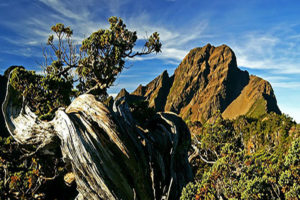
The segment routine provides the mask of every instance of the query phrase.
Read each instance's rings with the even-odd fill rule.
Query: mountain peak
[[[146,100],[150,101],[149,102],[149,106],[154,108],[158,111],[163,111],[166,103],[166,99],[173,81],[173,77],[169,77],[167,70],[165,70],[157,77],[148,84],[145,86],[140,85],[132,94],[139,96],[144,96]]]
[[[185,120],[198,121],[202,122],[207,120],[215,113],[220,111],[225,118],[234,118],[240,115],[246,114],[250,116],[254,116],[273,111],[273,112],[280,113],[272,87],[267,81],[255,76],[249,76],[248,71],[243,71],[238,68],[235,55],[232,49],[225,44],[215,47],[210,44],[208,44],[203,47],[194,48],[188,53],[175,71],[173,76],[169,77],[166,71],[145,86],[141,86],[132,94],[143,96],[149,101],[149,105],[160,110],[171,111],[180,114]]]
[[[125,88],[123,88],[123,90],[122,88],[118,94],[115,99],[118,99],[125,96],[128,96],[129,94]]]

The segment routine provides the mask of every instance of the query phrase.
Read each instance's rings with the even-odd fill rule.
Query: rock
[[[141,85],[131,94],[139,96],[144,96],[147,101],[149,102],[149,106],[154,108],[158,111],[164,111],[164,109],[166,102],[167,96],[172,85],[173,81],[173,77],[169,77],[169,76],[166,70],[162,73],[162,74],[149,83],[145,88]]]
[[[180,117],[173,113],[157,113],[153,119],[148,122],[148,128],[140,128],[132,117],[126,101],[126,95],[115,100],[112,110],[99,101],[92,95],[84,95],[77,97],[66,110],[60,108],[56,113],[55,118],[48,122],[41,121],[27,107],[21,112],[20,104],[13,104],[12,88],[8,86],[8,91],[3,106],[6,123],[11,134],[19,143],[35,145],[43,152],[53,142],[57,135],[60,139],[60,145],[64,161],[72,166],[79,194],[76,199],[149,199],[178,199],[182,189],[187,183],[193,180],[192,172],[188,160],[188,152],[191,142],[190,132]]]
[[[234,53],[228,46],[224,45],[217,47],[208,44],[201,48],[197,48],[193,49],[189,52],[175,71],[174,75],[169,78],[166,71],[145,86],[140,86],[132,93],[141,96],[148,100],[150,105],[158,110],[171,111],[177,113],[185,120],[204,122],[214,115],[217,111],[221,112],[224,118],[233,118],[245,114],[249,116],[257,116],[269,112],[280,113],[272,87],[268,82],[253,76],[249,76],[248,72],[240,70],[237,66],[236,58]]]
[[[129,94],[125,88],[121,89],[121,90],[118,94],[115,99],[117,99],[121,98],[125,96],[128,96]]]

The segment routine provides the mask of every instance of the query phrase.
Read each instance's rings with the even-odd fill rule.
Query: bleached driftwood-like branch
[[[27,106],[23,113],[19,104],[13,104],[12,88],[8,85],[7,93],[3,106],[3,112],[7,127],[11,135],[21,144],[34,145],[41,151],[51,153],[47,148],[58,136],[60,140],[60,146],[65,162],[71,163],[79,194],[76,199],[146,199],[178,199],[182,189],[192,178],[192,173],[188,161],[188,151],[191,141],[189,130],[180,117],[172,113],[158,113],[152,121],[147,129],[138,128],[128,108],[125,97],[117,100],[112,111],[91,95],[83,95],[75,99],[67,109],[59,109],[54,119],[49,122],[40,121],[37,117]]]
[[[8,81],[5,99],[2,106],[2,111],[6,126],[10,133],[17,142],[21,144],[28,145],[37,146],[37,149],[40,149],[50,144],[55,140],[56,134],[52,123],[44,122],[39,120],[38,118],[27,106],[23,107],[22,102],[18,102],[13,94],[15,94],[13,90]]]

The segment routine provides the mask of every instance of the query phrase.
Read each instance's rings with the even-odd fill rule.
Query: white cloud
[[[186,55],[188,52],[189,51],[173,48],[166,48],[161,51],[163,51],[161,56],[158,57],[167,59],[172,58],[173,58],[173,59],[178,61],[182,61],[182,60]]]
[[[267,76],[263,74],[259,75],[260,74],[256,74],[259,76],[266,80],[267,80],[271,82],[275,82],[284,81],[291,80],[291,79],[290,77],[282,76]]]
[[[109,95],[113,97],[114,98],[119,94],[117,93],[110,93]]]
[[[293,42],[280,35],[282,33],[274,31],[259,33],[255,32],[249,33],[244,36],[238,40],[235,39],[232,43],[233,50],[235,51],[237,58],[238,65],[246,68],[253,69],[261,69],[269,70],[270,73],[279,74],[300,74],[300,60],[299,62],[300,51],[299,47],[293,45]]]
[[[47,6],[51,10],[46,12],[48,14],[32,13],[32,15],[25,16],[17,23],[6,23],[6,27],[7,25],[17,33],[22,33],[19,38],[15,40],[7,39],[8,42],[22,47],[35,46],[39,46],[46,43],[48,37],[51,32],[50,27],[57,23],[63,23],[73,29],[74,35],[73,39],[77,43],[81,43],[82,40],[100,27],[104,28],[108,28],[108,22],[102,17],[99,21],[98,12],[108,12],[115,15],[120,15],[124,6],[129,3],[129,0],[116,0],[108,1],[102,0],[98,1],[94,0],[88,0],[83,2],[79,0],[67,0],[63,1],[57,0],[39,0],[37,1]],[[145,10],[139,10],[139,11],[127,14],[123,18],[127,26],[131,30],[136,30],[140,39],[155,32],[159,33],[163,45],[161,54],[146,56],[134,59],[137,60],[143,60],[158,59],[165,60],[169,63],[179,63],[193,46],[190,43],[204,36],[204,31],[208,25],[207,21],[198,21],[197,26],[181,28],[175,27],[168,27],[164,24],[158,21],[153,21],[153,18]],[[91,7],[96,8],[98,9],[91,9]],[[32,53],[37,54],[38,52]]]
[[[78,1],[71,1],[66,0],[62,1],[56,0],[38,0],[41,2],[45,4],[57,12],[62,16],[76,20],[81,20],[87,18],[88,18],[89,13],[85,8],[87,7],[83,6],[80,6],[81,7],[77,9],[76,8],[77,12],[75,12],[70,9],[74,9],[76,4],[78,6]],[[88,2],[90,1],[85,1],[86,4],[90,3]],[[73,3],[75,2],[75,4]],[[78,12],[79,11],[81,12]]]
[[[162,52],[156,55],[147,56],[135,58],[132,60],[144,60],[157,59],[168,60],[168,63],[174,63],[179,64],[182,59],[183,59],[190,49],[195,47],[193,42],[197,40],[199,44],[200,38],[207,38],[212,36],[204,33],[208,25],[208,20],[198,21],[197,26],[185,27],[171,27],[169,28],[165,25],[159,22],[153,22],[150,16],[144,12],[139,14],[137,16],[131,17],[127,19],[128,23],[128,28],[132,30],[136,30],[140,39],[142,39],[148,36],[154,32],[158,32],[162,43]]]
[[[130,60],[137,61],[147,60],[158,59],[166,60],[171,64],[178,64],[181,62],[188,52],[189,51],[173,48],[167,48],[162,47],[162,52],[157,54],[153,54],[148,56],[138,57],[136,57]]]
[[[275,88],[280,88],[293,89],[297,89],[297,91],[300,87],[300,82],[272,82],[272,86]]]
[[[0,50],[1,53],[9,54],[14,55],[20,55],[26,57],[30,57],[34,56],[33,50],[31,48],[27,47],[27,48],[11,49],[4,49]]]

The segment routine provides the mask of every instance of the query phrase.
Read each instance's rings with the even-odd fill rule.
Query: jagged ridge
[[[192,49],[186,56],[176,70],[173,76],[169,77],[166,71],[145,86],[139,86],[132,94],[142,96],[149,101],[149,105],[160,111],[172,111],[179,114],[184,120],[199,121],[204,122],[211,117],[215,112],[220,111],[224,118],[236,118],[237,116],[244,115],[255,117],[272,111],[279,114],[280,113],[274,93],[270,83],[256,76],[249,76],[249,72],[240,70],[237,66],[237,61],[234,53],[227,45],[223,45],[216,47],[209,44],[201,48]]]

